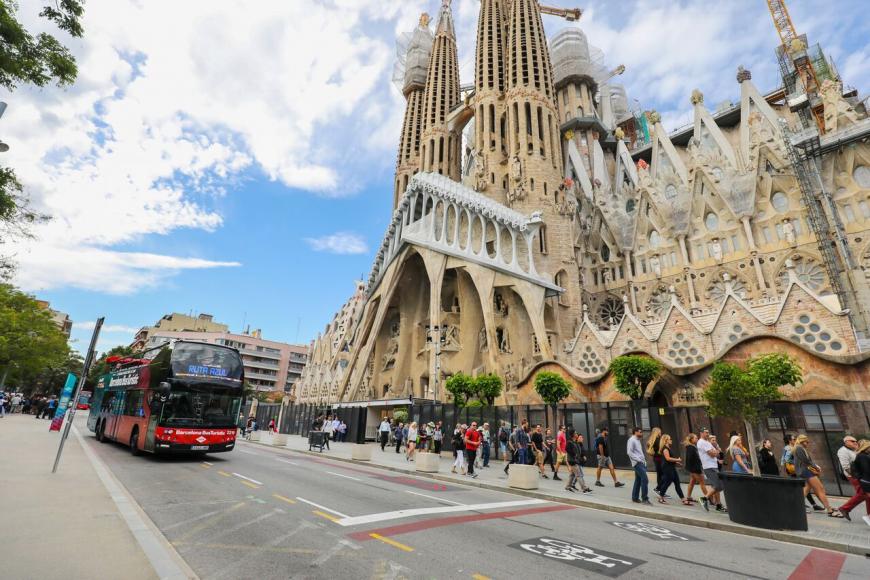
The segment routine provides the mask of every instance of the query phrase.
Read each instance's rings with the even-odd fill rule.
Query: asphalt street
[[[869,559],[777,542],[532,499],[516,495],[439,482],[243,442],[233,452],[197,458],[132,457],[127,448],[114,443],[100,444],[86,431],[85,441],[102,459],[194,571],[203,579],[240,578],[540,578],[573,577],[668,578],[689,577],[717,578],[867,579],[870,575]]]

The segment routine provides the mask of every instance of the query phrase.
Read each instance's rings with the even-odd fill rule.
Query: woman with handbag
[[[854,477],[858,479],[861,489],[866,493],[870,493],[870,441],[866,440],[859,440],[856,452],[856,458],[852,465],[852,473]],[[863,516],[863,520],[870,526],[870,514]]]
[[[794,458],[794,454],[796,435],[792,434],[788,434],[784,439],[784,447],[781,460],[781,464],[783,468],[784,474],[790,477],[798,477],[795,471]],[[816,503],[815,499],[812,492],[806,494],[806,498],[814,511],[821,511],[825,509]]]
[[[809,443],[809,439],[805,434],[801,434],[796,439],[796,444],[794,450],[794,461],[795,471],[798,476],[807,480],[804,489],[804,495],[812,491],[818,496],[825,508],[829,517],[840,518],[845,517],[838,510],[834,510],[830,505],[824,488],[819,478],[821,471],[820,467],[814,462],[808,451]]]

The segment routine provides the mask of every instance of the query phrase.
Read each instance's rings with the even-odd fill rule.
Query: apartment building
[[[69,338],[71,333],[73,322],[67,313],[62,312],[52,309],[49,302],[44,300],[36,299],[37,304],[41,309],[48,310],[51,316],[53,321],[64,334]]]

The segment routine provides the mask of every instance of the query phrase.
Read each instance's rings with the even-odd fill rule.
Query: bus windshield
[[[172,391],[163,406],[159,424],[163,426],[176,427],[224,427],[233,426],[239,411],[241,399],[237,391],[231,392],[223,389],[218,391],[200,390],[173,387]]]

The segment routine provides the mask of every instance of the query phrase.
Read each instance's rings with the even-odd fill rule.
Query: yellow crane
[[[545,14],[552,15],[564,18],[570,22],[576,21],[580,19],[582,14],[582,10],[578,8],[562,8],[540,5],[540,13]]]

